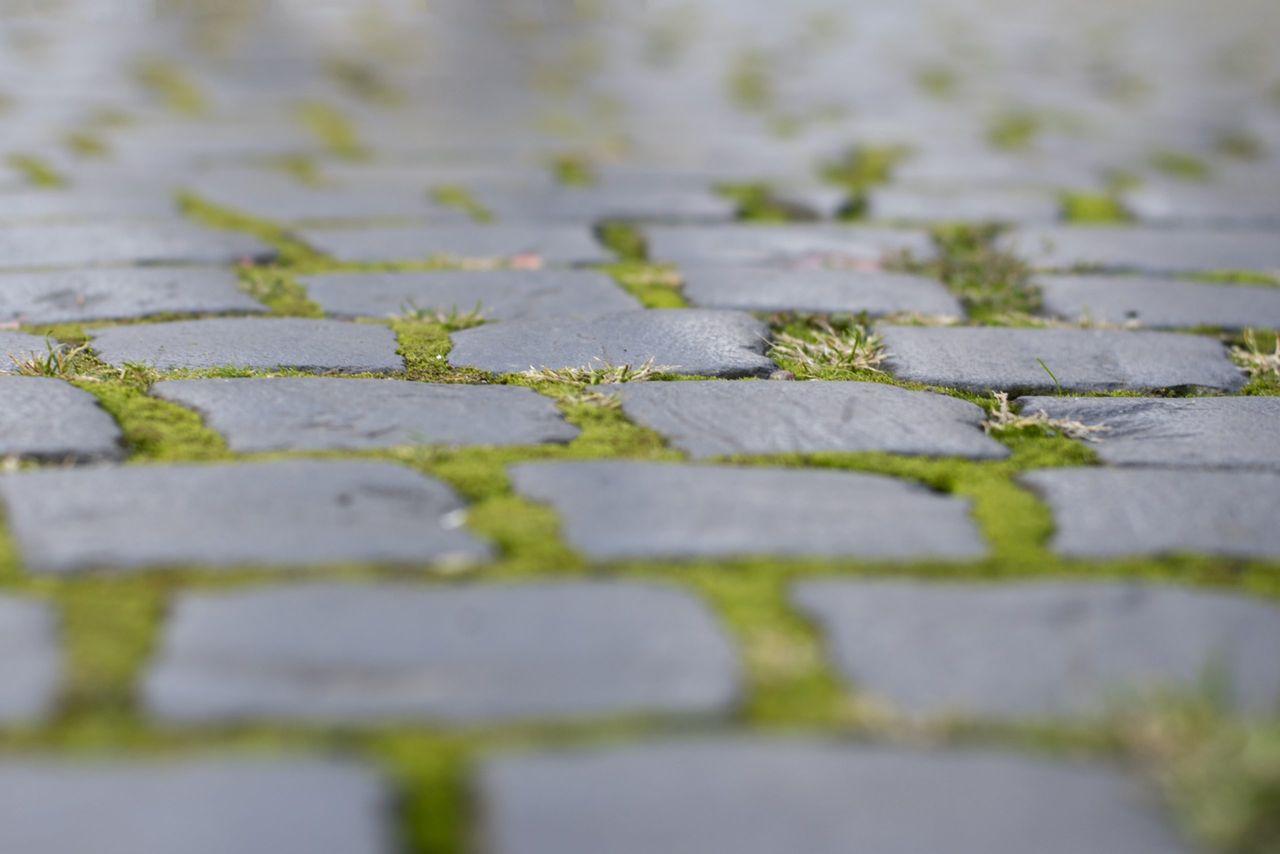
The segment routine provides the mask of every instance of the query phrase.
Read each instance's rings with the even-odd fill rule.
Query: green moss
[[[1150,155],[1149,162],[1152,167],[1169,176],[1181,180],[1193,182],[1202,182],[1208,180],[1211,173],[1209,167],[1202,159],[1189,153],[1172,150],[1159,150]]]
[[[689,307],[681,291],[682,280],[678,272],[671,266],[637,262],[623,261],[598,268],[612,276],[619,285],[638,300],[647,308],[663,309]]]
[[[135,69],[135,78],[148,90],[168,109],[174,112],[190,116],[201,116],[207,111],[207,105],[204,95],[194,83],[176,64],[162,59],[153,59],[139,63]]]
[[[1083,224],[1119,224],[1131,221],[1132,217],[1117,198],[1111,195],[1102,193],[1076,192],[1062,194],[1061,199],[1064,221]]]
[[[768,54],[759,50],[745,50],[736,55],[732,60],[726,79],[726,91],[731,102],[743,111],[762,112],[768,109],[775,101],[776,95],[769,71],[770,61]]]
[[[936,64],[930,64],[922,67],[916,72],[916,84],[921,91],[930,96],[939,99],[949,99],[955,96],[958,86],[958,79],[954,71],[947,66]]]
[[[769,222],[807,221],[817,219],[813,213],[802,208],[787,203],[778,197],[768,184],[749,182],[720,184],[715,187],[716,193],[733,201],[737,207],[736,218],[743,221]]]
[[[621,221],[606,221],[595,226],[595,234],[600,243],[613,252],[624,262],[643,262],[647,260],[647,243],[643,234],[634,224]]]
[[[360,140],[356,127],[340,110],[328,104],[317,102],[308,102],[297,106],[296,114],[300,122],[335,156],[350,160],[361,160],[367,158],[368,151]]]
[[[999,114],[990,121],[987,128],[987,142],[994,148],[1006,151],[1025,151],[1032,147],[1043,129],[1043,118],[1036,113],[1025,109],[1016,109]]]
[[[145,385],[137,385],[124,382],[78,381],[76,385],[93,395],[119,424],[132,460],[145,461],[196,461],[226,459],[229,452],[223,439],[214,431],[206,427],[196,413],[179,405],[150,396]]]
[[[240,232],[255,236],[273,247],[278,253],[277,264],[294,267],[324,266],[325,257],[298,239],[280,225],[213,204],[192,193],[182,193],[178,199],[184,214],[207,227]]]
[[[275,265],[259,266],[242,266],[238,271],[241,287],[245,292],[268,307],[275,316],[311,317],[315,318],[324,317],[323,309],[316,303],[310,300],[305,289],[297,280],[289,269]]]
[[[893,145],[859,145],[851,148],[838,158],[819,165],[819,175],[824,181],[848,188],[851,192],[858,193],[891,180],[895,168],[910,155],[910,149],[905,146]]]
[[[86,130],[70,132],[64,139],[67,148],[78,157],[89,159],[97,159],[104,158],[110,155],[110,148],[105,141],[98,135]]]
[[[1257,161],[1266,155],[1266,148],[1262,141],[1253,134],[1244,131],[1223,132],[1214,139],[1214,151],[1222,156],[1233,159],[1247,161]]]
[[[330,59],[326,64],[326,72],[352,96],[366,103],[373,103],[391,107],[398,106],[404,102],[403,95],[389,83],[376,65],[348,57]]]
[[[1280,278],[1272,274],[1238,270],[1237,271],[1225,270],[1221,271],[1210,271],[1188,274],[1186,278],[1197,281],[1212,283],[1248,285],[1267,287],[1280,286]]]
[[[321,187],[326,185],[326,179],[313,157],[305,154],[291,154],[268,158],[265,162],[270,167],[283,173],[304,186],[315,187]]]
[[[466,188],[454,185],[434,187],[432,191],[432,198],[439,204],[459,210],[463,212],[476,222],[491,222],[494,218],[491,212],[486,209]]]
[[[971,319],[979,323],[1009,324],[1036,312],[1040,305],[1040,294],[1030,280],[1031,268],[1021,259],[1000,247],[998,240],[1004,228],[996,225],[954,225],[934,229],[932,235],[937,248],[937,258],[924,262],[906,255],[891,266],[898,269],[930,275],[942,280],[962,301]]]
[[[592,160],[589,156],[581,153],[564,153],[553,158],[551,162],[551,170],[554,178],[561,185],[572,187],[588,187],[597,183],[596,169]]]
[[[29,183],[37,187],[49,189],[57,189],[67,186],[67,179],[43,159],[34,155],[18,153],[9,155],[7,161],[10,166],[22,174]]]

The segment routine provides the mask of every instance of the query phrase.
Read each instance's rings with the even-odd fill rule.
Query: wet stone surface
[[[1120,325],[1127,324],[1156,328],[1214,327],[1233,330],[1280,326],[1280,287],[1217,284],[1150,277],[1074,276],[1039,276],[1034,281],[1043,294],[1043,308],[1046,313],[1072,321],[1088,320],[1094,322]]]
[[[402,585],[301,585],[231,594],[189,595],[179,602],[146,683],[146,703],[153,716],[178,721],[281,719],[367,723],[399,719],[429,719],[456,725],[631,713],[708,713],[728,710],[737,696],[738,672],[735,652],[706,609],[686,593],[662,587],[627,583],[560,583],[434,590]]]
[[[612,387],[611,392],[619,395],[626,417],[663,435],[675,446],[697,458],[743,454],[769,454],[872,451],[923,456],[955,456],[976,459],[1000,459],[1008,455],[1007,449],[981,431],[985,413],[972,403],[932,393],[911,391],[879,383],[826,381],[790,382],[705,381],[632,383]]]
[[[381,448],[402,445],[511,446],[569,442],[580,432],[561,417],[553,400],[526,388],[499,386],[494,387],[366,379],[277,377],[273,378],[223,378],[165,381],[152,386],[152,394],[197,410],[235,451],[318,450]]]
[[[122,435],[115,421],[98,403],[92,395],[62,380],[48,377],[0,375],[0,457],[36,458],[60,462],[113,458],[123,455]]]
[[[595,559],[732,557],[755,555],[849,557],[890,560],[919,559],[964,560],[982,556],[986,549],[969,515],[969,501],[936,494],[916,484],[887,477],[856,473],[615,461],[527,463],[511,467],[515,491],[529,499],[550,504],[559,514],[568,544]]]
[[[916,852],[945,850],[957,854],[1021,854],[1031,848],[1043,854],[1076,854],[1081,851],[1124,851],[1133,854],[1175,854],[1187,851],[1168,822],[1150,803],[1138,783],[1105,766],[1041,760],[981,749],[927,751],[804,740],[683,740],[602,749],[498,757],[487,762],[480,772],[480,798],[494,854],[560,854],[567,851],[608,851],[612,854],[648,854],[655,851],[737,852],[741,854],[845,854],[850,851]]]
[[[36,573],[68,573],[97,568],[127,570],[182,564],[222,567],[241,565],[290,566],[355,561],[394,563],[479,560],[489,555],[488,547],[457,527],[453,514],[464,506],[451,489],[441,482],[390,463],[351,461],[282,461],[217,465],[182,465],[37,471],[0,477],[0,498],[20,554],[29,570]]]
[[[348,228],[342,229],[307,229],[301,232],[302,239],[316,249],[341,261],[364,262],[448,260],[456,261],[483,260],[518,262],[525,266],[532,264],[563,265],[605,263],[614,260],[613,255],[596,242],[589,228],[584,226],[552,225],[535,226],[492,224],[482,225]]]
[[[819,269],[781,270],[726,266],[692,266],[682,270],[683,292],[692,305],[707,308],[737,309],[755,312],[786,312],[832,314],[866,314],[873,316],[907,313],[958,318],[965,314],[960,304],[941,283],[924,277],[890,273]]]
[[[1115,702],[1133,702],[1169,691],[1194,692],[1213,671],[1230,706],[1261,714],[1280,701],[1280,663],[1272,653],[1280,642],[1280,608],[1243,597],[1165,587],[1091,583],[940,584],[936,583],[817,581],[798,584],[793,593],[797,606],[820,623],[829,649],[848,684],[914,715],[968,715],[1026,719],[1102,714]]]

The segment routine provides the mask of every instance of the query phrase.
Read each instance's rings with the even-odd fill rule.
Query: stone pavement
[[[1276,853],[1280,705],[1280,6],[1269,0],[1057,0],[433,2],[69,0],[61,4],[0,3],[0,697],[0,852],[20,854],[755,854]]]

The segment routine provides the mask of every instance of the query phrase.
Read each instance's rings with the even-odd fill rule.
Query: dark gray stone
[[[529,389],[511,386],[483,386],[366,379],[277,377],[273,378],[231,378],[163,381],[151,387],[154,394],[200,411],[209,426],[224,436],[232,449],[239,452],[341,449],[350,450],[424,444],[458,446],[509,446],[571,441],[580,432],[561,417],[553,401]]]
[[[1065,391],[1147,390],[1194,387],[1232,391],[1244,386],[1245,375],[1232,364],[1223,345],[1210,338],[1159,332],[1073,329],[924,327],[884,326],[878,328],[888,354],[883,366],[896,377],[909,381],[976,391],[1051,392],[1060,384]]]
[[[1080,558],[1154,554],[1199,553],[1246,557],[1280,557],[1280,526],[1276,525],[1275,508],[1280,505],[1280,473],[1252,471],[1202,471],[1131,469],[1068,469],[1032,472],[1021,479],[1043,496],[1053,511],[1057,529],[1051,545],[1056,553]]]
[[[274,250],[254,237],[239,233],[201,228],[184,221],[174,221],[97,224],[0,226],[0,268],[30,268],[122,263],[205,263],[212,264],[237,262],[246,259],[265,260],[274,256]]]
[[[1130,854],[1175,854],[1188,851],[1142,787],[1107,766],[1041,760],[981,749],[933,751],[798,739],[676,741],[561,753],[501,756],[482,765],[479,785],[488,849],[495,854],[707,852],[743,854],[844,854],[916,854],[945,851],[954,854],[1075,854],[1106,851]]]
[[[414,309],[448,312],[452,310],[467,312],[478,309],[485,320],[506,320],[532,318],[581,318],[642,307],[605,273],[581,270],[500,270],[470,272],[445,271],[424,273],[356,273],[307,276],[301,278],[311,299],[321,305],[328,314],[346,317],[365,316],[375,317],[398,316]]]
[[[497,260],[519,263],[523,265],[608,263],[614,259],[612,254],[597,243],[589,229],[583,226],[487,225],[478,224],[461,226],[435,226],[366,228],[362,229],[307,229],[300,234],[307,243],[322,252],[343,261],[358,262],[407,261],[441,259],[460,261],[475,260]]]
[[[1152,328],[1186,328],[1203,326],[1237,330],[1251,327],[1280,326],[1280,288],[1244,285],[1215,284],[1149,277],[1103,276],[1043,276],[1035,279],[1043,294],[1044,311],[1072,321],[1083,320],[1113,324],[1129,323]]]
[[[1265,714],[1280,700],[1280,608],[1241,597],[1169,587],[1082,583],[952,584],[893,582],[818,581],[800,583],[794,596],[800,608],[821,625],[837,667],[854,687],[915,715],[972,715],[1025,718],[1102,714],[1114,703],[1143,702],[1170,690],[1196,693],[1209,677],[1221,680],[1231,707]]]
[[[392,830],[394,820],[390,792],[372,773],[354,765],[312,760],[197,760],[158,762],[75,762],[64,760],[10,759],[0,765],[0,850],[26,854],[65,854],[88,851],[98,854],[346,854],[390,854],[398,849]]]
[[[23,333],[0,330],[0,374],[14,372],[18,364],[36,357],[47,356],[50,346],[61,346],[42,337]]]
[[[728,377],[768,375],[777,366],[764,355],[768,327],[748,314],[728,311],[683,309],[679,310],[637,310],[603,315],[583,320],[534,319],[482,326],[452,334],[453,347],[448,357],[450,364],[475,367],[496,373],[514,373],[536,368],[597,368],[606,364],[639,366],[651,360],[671,373]]]
[[[919,231],[831,225],[759,225],[742,224],[718,226],[655,226],[645,229],[650,258],[657,261],[691,264],[704,263],[811,267],[834,266],[877,271],[889,256],[908,250],[918,257],[930,257],[935,253],[928,235]]]
[[[1106,226],[1063,226],[1022,229],[1007,236],[1002,244],[1040,268],[1065,269],[1080,267],[1158,272],[1237,270],[1280,272],[1280,230],[1253,230],[1165,229]]]
[[[550,503],[560,515],[567,540],[575,548],[593,558],[686,558],[767,555],[864,558],[890,560],[935,558],[961,561],[982,556],[987,551],[970,517],[968,500],[939,495],[917,484],[884,476],[848,472],[613,461],[529,463],[511,469],[515,490],[530,499]]]
[[[933,393],[912,391],[881,383],[828,381],[794,382],[708,381],[700,382],[647,382],[614,386],[628,418],[663,435],[678,448],[698,458],[723,455],[874,451],[915,455],[997,459],[1007,456],[1009,450],[980,430],[986,414],[972,403]]]
[[[232,367],[263,370],[294,369],[307,371],[376,372],[396,372],[404,369],[395,334],[385,326],[298,318],[216,318],[164,323],[130,325],[92,330],[93,348],[108,364],[140,363],[162,370]]]
[[[759,312],[840,313],[880,316],[902,313],[956,317],[964,317],[963,308],[941,283],[924,277],[896,273],[825,269],[785,270],[739,267],[694,266],[682,270],[684,293],[691,303],[700,307],[736,309]]]
[[[56,636],[54,615],[48,604],[5,596],[0,598],[0,646],[5,652],[0,658],[0,723],[8,725],[34,722],[44,716],[53,705],[58,687],[61,657]]]
[[[483,207],[501,222],[578,223],[589,225],[604,221],[661,222],[727,222],[733,220],[736,206],[728,199],[715,193],[707,182],[702,186],[666,186],[630,187],[620,190],[607,186],[577,187],[555,186],[548,188],[526,187],[470,187],[472,194]]]
[[[74,271],[40,272],[0,274],[0,323],[49,324],[139,318],[167,313],[220,314],[266,312],[265,308],[238,289],[235,274],[227,270],[176,268],[104,269]]]
[[[565,583],[540,585],[433,589],[409,586],[301,585],[226,594],[190,595],[180,599],[145,690],[150,712],[166,720],[207,721],[279,719],[370,723],[398,719],[426,719],[458,724],[647,712],[689,713],[726,711],[736,700],[738,679],[735,651],[703,606],[681,591],[626,583]]]
[[[1247,397],[1153,398],[1118,397],[1029,397],[1018,400],[1023,413],[1045,412],[1051,417],[1107,427],[1091,447],[1103,461],[1111,464],[1254,469],[1280,469],[1280,397]]]
[[[891,186],[871,193],[869,216],[881,221],[922,222],[969,222],[1046,223],[1060,219],[1061,206],[1055,194],[1043,191],[997,188],[981,190],[925,190]]]
[[[0,457],[12,456],[56,460],[115,458],[122,455],[121,433],[114,419],[100,407],[92,395],[62,380],[48,377],[0,376]]]
[[[30,570],[40,573],[67,573],[96,568],[133,569],[181,564],[213,566],[256,565],[296,566],[351,561],[410,563],[474,560],[486,557],[490,549],[457,527],[461,502],[447,485],[394,464],[380,462],[299,460],[258,463],[45,470],[0,477],[0,496],[20,552]]]

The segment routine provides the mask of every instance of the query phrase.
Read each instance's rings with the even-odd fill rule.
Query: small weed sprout
[[[419,307],[413,299],[403,303],[397,319],[416,322],[430,322],[439,324],[450,332],[459,331],[482,325],[487,320],[483,315],[479,300],[471,311],[461,311],[455,306],[451,306],[448,311]]]
[[[774,336],[769,357],[793,363],[810,372],[831,368],[868,371],[882,373],[880,366],[886,355],[880,336],[870,333],[863,325],[854,325],[845,331],[837,329],[828,321],[819,319],[807,337],[780,332]]]
[[[1249,329],[1243,333],[1244,347],[1236,346],[1232,347],[1231,354],[1235,362],[1255,379],[1267,375],[1280,377],[1280,332],[1273,333],[1275,347],[1269,352],[1261,343],[1255,330]]]
[[[992,392],[995,406],[982,426],[986,433],[1018,432],[1027,429],[1038,429],[1050,435],[1059,434],[1067,438],[1093,442],[1101,441],[1100,434],[1110,430],[1106,425],[1089,425],[1075,420],[1051,418],[1043,409],[1032,415],[1014,413],[1009,406],[1008,394],[1004,392]]]
[[[24,359],[15,355],[11,357],[16,373],[26,376],[61,377],[75,376],[83,372],[89,355],[88,343],[69,348],[50,339],[46,339],[47,352],[43,354],[32,354]]]
[[[1063,394],[1063,387],[1054,373],[1053,373],[1042,359],[1037,358],[1036,361],[1053,382],[1057,393],[1059,395]]]

